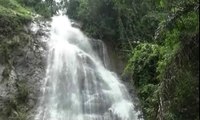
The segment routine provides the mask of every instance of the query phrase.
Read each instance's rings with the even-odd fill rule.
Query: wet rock
[[[90,39],[91,44],[93,49],[97,54],[99,58],[100,58],[104,65],[104,66],[110,70],[111,70],[110,61],[110,57],[109,59],[107,48],[103,41],[102,40],[94,39]]]
[[[5,66],[4,66],[0,64],[0,83],[2,81],[3,77],[2,75],[4,70]]]
[[[15,104],[18,106],[22,106],[22,108],[18,108],[19,111],[28,108],[27,115],[27,116],[31,116],[31,114],[32,110],[37,102],[37,99],[39,96],[41,85],[42,82],[45,76],[46,61],[47,55],[47,44],[45,40],[44,42],[44,36],[46,40],[48,40],[47,35],[43,35],[47,32],[44,31],[40,29],[44,29],[41,27],[45,27],[45,23],[42,23],[44,25],[37,25],[41,23],[36,22],[37,23],[34,23],[37,28],[28,27],[24,27],[24,31],[18,35],[15,35],[15,39],[16,43],[12,43],[15,47],[11,48],[9,53],[3,53],[10,57],[5,57],[0,54],[0,119],[9,119],[7,118],[11,116],[6,116],[6,112],[11,112],[8,114],[12,115],[12,111],[8,111],[8,109],[6,108],[13,107],[6,103],[12,102],[16,102]],[[20,99],[18,98],[23,97],[25,98]],[[23,83],[23,87],[21,83]],[[1,115],[4,114],[5,112],[5,115]],[[2,44],[1,42],[0,45]]]
[[[82,24],[77,22],[78,21],[71,21],[72,28],[73,27],[81,29],[82,28]]]

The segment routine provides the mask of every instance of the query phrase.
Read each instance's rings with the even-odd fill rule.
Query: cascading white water
[[[49,45],[48,66],[43,91],[43,96],[41,100],[41,103],[38,109],[39,113],[36,115],[35,120],[139,120],[138,113],[134,110],[134,106],[130,99],[127,91],[125,86],[121,83],[117,76],[112,72],[108,70],[97,54],[92,47],[90,39],[85,36],[79,29],[72,27],[69,19],[65,16],[59,15],[61,16],[54,16],[51,25],[51,31]],[[103,61],[106,62],[105,58]]]

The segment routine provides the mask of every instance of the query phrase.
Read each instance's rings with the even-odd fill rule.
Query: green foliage
[[[137,45],[133,51],[132,57],[131,57],[127,66],[125,70],[125,73],[130,72],[132,72],[133,79],[135,86],[138,90],[138,95],[141,100],[141,104],[143,109],[143,111],[146,117],[146,119],[152,119],[156,117],[156,108],[158,105],[158,100],[157,102],[158,96],[158,92],[157,92],[159,80],[156,78],[157,73],[156,72],[157,64],[159,59],[160,53],[159,54],[160,47],[157,45],[146,43],[143,44],[139,44],[138,47]]]
[[[136,86],[140,87],[141,86],[149,83],[153,84],[157,84],[159,82],[156,80],[156,76],[154,76],[156,73],[157,64],[159,57],[159,46],[157,45],[145,43],[146,44],[141,44],[134,48],[136,49],[133,50],[133,54],[129,61],[129,62],[126,68],[125,72],[131,71],[132,72],[134,81]]]
[[[70,0],[69,2],[68,15],[72,18],[74,18],[79,20],[82,22],[84,22],[84,24],[83,28],[86,33],[91,36],[98,38],[108,38],[112,36],[115,36],[116,34],[115,28],[117,27],[116,24],[116,12],[113,7],[114,6],[112,1],[110,0],[96,0],[94,3],[94,0]]]
[[[22,25],[28,23],[31,19],[31,12],[28,10],[22,7],[14,0],[0,0],[0,31],[1,35],[7,36],[10,36],[10,34],[14,34],[14,32],[19,31],[23,28]]]
[[[46,18],[50,17],[52,15],[51,6],[50,8],[51,4],[48,2],[50,1],[36,0],[17,0],[20,4],[29,8],[36,13],[37,13],[41,15]]]
[[[175,29],[176,30],[168,31],[166,34],[166,39],[164,45],[160,48],[160,52],[162,56],[161,57],[159,61],[158,62],[157,73],[158,71],[159,75],[158,77],[162,77],[160,76],[164,74],[161,73],[165,72],[165,68],[167,68],[167,67],[170,63],[171,61],[174,57],[177,52],[180,48],[180,41],[179,43],[180,32]]]
[[[139,85],[138,90],[138,94],[141,100],[146,120],[152,120],[160,118],[170,120],[178,120],[199,119],[198,109],[199,99],[198,101],[199,89],[199,83],[198,79],[199,75],[199,43],[198,41],[199,37],[198,33],[199,29],[197,28],[198,24],[198,14],[194,12],[190,12],[179,17],[182,19],[178,19],[172,24],[177,24],[172,28],[166,29],[161,38],[165,40],[159,47],[159,58],[155,61],[154,68],[155,71],[151,74],[146,71],[152,71],[152,68],[144,67],[135,67],[138,66],[142,66],[146,64],[151,66],[151,63],[147,63],[149,57],[153,55],[150,53],[146,54],[146,57],[144,57],[146,51],[151,51],[147,48],[145,48],[138,53],[138,48],[133,50],[133,54],[130,59],[128,66],[129,70],[133,71],[133,78],[134,82],[142,81]],[[159,81],[155,84],[144,81],[147,79],[153,80],[153,78]],[[141,44],[137,46],[144,46]],[[157,87],[153,87],[152,84],[156,86]],[[142,57],[145,60],[141,60]],[[142,61],[140,62],[134,62],[136,61]],[[140,70],[144,70],[141,73]],[[160,110],[157,108],[163,108]],[[135,85],[138,86],[138,84]]]
[[[18,15],[24,17],[30,17],[30,13],[31,14],[29,10],[28,12],[28,10],[24,8],[14,0],[5,0],[7,1],[3,0],[0,0],[0,8],[1,6],[0,13],[2,15]]]

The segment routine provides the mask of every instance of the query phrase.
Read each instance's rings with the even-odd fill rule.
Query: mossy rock
[[[22,26],[30,21],[31,21],[31,12],[27,9],[22,7],[14,0],[0,0],[0,34],[2,35],[9,36],[23,28]]]

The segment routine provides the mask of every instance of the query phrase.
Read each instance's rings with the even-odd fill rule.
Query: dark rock
[[[44,26],[46,30],[46,25],[43,23],[36,22],[35,25],[40,27],[36,28],[39,30],[29,30],[33,28],[28,27],[24,27],[24,31],[21,31],[24,33],[19,33],[19,35],[15,35],[14,39],[16,42],[16,47],[12,48],[8,54],[9,58],[4,57],[5,61],[10,61],[6,63],[0,60],[0,116],[0,120],[4,118],[4,119],[8,119],[10,116],[2,115],[3,113],[1,111],[7,112],[11,112],[13,111],[8,111],[8,109],[6,109],[13,106],[9,106],[8,102],[12,101],[16,101],[17,106],[24,106],[24,108],[21,108],[17,110],[28,108],[27,115],[28,116],[31,116],[31,112],[37,102],[37,99],[39,96],[41,85],[42,82],[45,77],[46,60],[47,56],[47,45],[46,41],[43,41],[45,35],[47,41],[48,39],[45,31],[41,30]],[[28,92],[27,96],[23,96],[28,98],[24,98],[22,99],[27,101],[24,103],[21,102],[23,101],[19,101],[20,95],[24,94],[25,93],[21,93],[20,89],[23,89]],[[3,72],[4,74],[6,70],[7,76],[3,76]],[[25,86],[21,86],[22,81],[23,82]],[[44,24],[42,25],[37,25],[39,24]],[[0,59],[2,58],[0,54]],[[12,113],[9,114],[12,115]],[[1,42],[0,45],[2,44]],[[22,44],[17,44],[20,43]],[[30,111],[30,115],[29,114]]]
[[[76,21],[71,21],[72,28],[73,27],[81,29],[82,28],[82,24]]]

